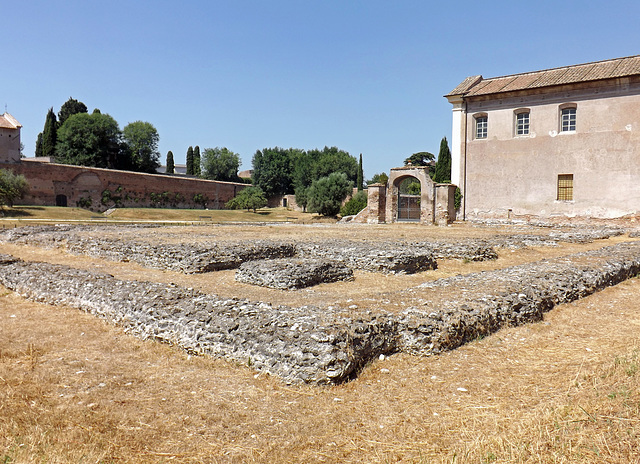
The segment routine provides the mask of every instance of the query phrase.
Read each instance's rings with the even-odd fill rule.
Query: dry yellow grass
[[[127,336],[120,329],[76,310],[33,303],[3,289],[0,296],[0,462],[211,463],[323,462],[382,463],[396,462],[451,463],[513,462],[518,463],[640,463],[640,333],[640,281],[634,279],[548,313],[543,322],[504,330],[451,352],[426,359],[399,354],[370,364],[356,381],[333,387],[288,386],[269,376],[257,376],[248,367],[202,357],[191,357],[176,348]],[[161,280],[180,277],[130,264],[117,264],[24,247],[7,250],[53,261],[74,260],[80,266],[108,267],[115,276]],[[496,266],[559,252],[556,248],[511,253],[492,265]],[[210,276],[187,276],[190,281],[208,288],[219,284],[190,279]],[[451,273],[456,266],[480,266],[484,264],[450,262]],[[573,244],[564,251],[582,248]]]

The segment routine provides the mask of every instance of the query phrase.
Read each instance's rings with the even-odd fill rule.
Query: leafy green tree
[[[58,126],[61,127],[66,121],[69,117],[75,114],[84,113],[88,112],[87,106],[83,103],[77,100],[70,97],[62,106],[58,114]]]
[[[123,128],[123,139],[128,149],[133,169],[138,172],[155,173],[160,165],[159,161],[160,155],[158,149],[159,135],[155,127],[151,123],[140,121],[134,121]],[[95,113],[91,116],[97,116],[101,113]]]
[[[225,207],[228,209],[245,209],[249,210],[253,209],[254,213],[258,209],[267,205],[267,200],[261,188],[253,186],[248,186],[250,187],[243,188],[233,199],[226,203]]]
[[[434,155],[428,152],[418,152],[413,154],[409,157],[404,160],[405,166],[411,165],[412,166],[428,166],[435,159]]]
[[[0,204],[12,207],[16,199],[23,198],[29,189],[29,185],[26,179],[23,175],[16,175],[11,171],[3,169],[0,169]]]
[[[172,151],[168,151],[166,159],[166,173],[170,173],[173,174],[175,170],[174,157]]]
[[[421,185],[418,179],[414,177],[408,177],[401,181],[398,187],[399,193],[404,194],[415,195],[419,195],[421,192]]]
[[[277,195],[287,194],[292,192],[292,149],[287,150],[279,147],[257,150],[252,159],[253,171],[253,184],[263,190],[267,198]]]
[[[446,137],[444,137],[441,141],[437,162],[436,161],[435,174],[433,180],[438,183],[446,183],[451,182],[451,154]]]
[[[352,198],[348,200],[340,210],[340,215],[344,217],[357,214],[361,211],[366,207],[368,202],[368,198],[367,193],[362,190],[356,193]]]
[[[334,216],[339,212],[343,201],[352,190],[353,186],[352,182],[348,179],[346,174],[341,172],[335,172],[327,176],[314,181],[309,189],[308,196],[308,205],[310,210],[318,213],[324,216]]]
[[[186,174],[189,175],[193,175],[194,171],[194,158],[193,147],[189,145],[186,156]]]
[[[56,116],[52,108],[50,108],[48,112],[46,117],[44,129],[42,133],[42,156],[54,156],[56,147],[58,126]]]
[[[240,163],[240,156],[226,148],[215,147],[217,148],[208,148],[204,150],[202,157],[202,162],[203,170],[202,177],[212,180],[225,181],[229,181],[234,182],[240,180],[237,174]]]
[[[56,161],[66,164],[107,168],[113,168],[118,165],[121,148],[121,140],[122,134],[116,121],[107,114],[96,114],[78,113],[69,117],[59,129],[56,150]]]
[[[364,187],[363,185],[364,181],[363,165],[362,158],[362,152],[361,154],[360,152],[358,169],[356,186],[358,191],[362,191]]]
[[[331,173],[338,172],[344,173],[349,181],[355,183],[357,179],[358,161],[347,152],[334,147],[326,147],[322,150],[310,150],[309,153],[313,161],[313,181],[330,175]]]
[[[303,208],[303,211],[306,211],[308,199],[308,190],[313,181],[314,161],[310,153],[302,150],[296,150],[292,152],[293,174],[293,185],[296,201],[297,204]]]
[[[197,176],[201,176],[201,160],[200,147],[196,145],[193,151],[193,175]]]
[[[367,181],[367,185],[377,184],[381,184],[385,185],[387,184],[389,179],[387,174],[383,172],[384,173],[378,173],[373,175],[371,179]]]

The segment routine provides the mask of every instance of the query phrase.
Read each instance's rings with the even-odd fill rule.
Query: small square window
[[[476,120],[476,138],[479,139],[483,139],[487,138],[487,127],[488,119],[485,115],[481,117],[477,117]]]
[[[516,135],[520,136],[523,135],[529,135],[530,116],[529,112],[521,112],[516,115]]]
[[[576,131],[576,108],[564,108],[561,112],[561,132]]]
[[[562,175],[558,175],[557,192],[557,200],[564,201],[573,201],[573,174],[564,174]]]

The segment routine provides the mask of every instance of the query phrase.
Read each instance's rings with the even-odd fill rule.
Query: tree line
[[[159,166],[160,154],[158,150],[159,135],[154,126],[148,122],[138,121],[127,124],[121,131],[116,120],[108,114],[103,114],[96,107],[90,115],[87,107],[84,103],[70,97],[62,106],[57,116],[51,107],[47,113],[43,131],[37,136],[35,155],[39,157],[55,157],[57,163],[134,171],[139,172],[154,173]]]

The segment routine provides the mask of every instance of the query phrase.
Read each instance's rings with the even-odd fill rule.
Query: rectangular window
[[[516,115],[516,135],[520,136],[523,135],[529,135],[529,124],[530,120],[529,116],[529,112],[523,112]]]
[[[487,125],[488,119],[485,115],[484,117],[477,117],[476,120],[476,138],[479,139],[483,139],[487,138]]]
[[[573,201],[573,174],[565,174],[563,175],[558,175],[557,200],[566,201]]]
[[[561,116],[561,132],[576,131],[576,108],[566,108],[562,109]]]

